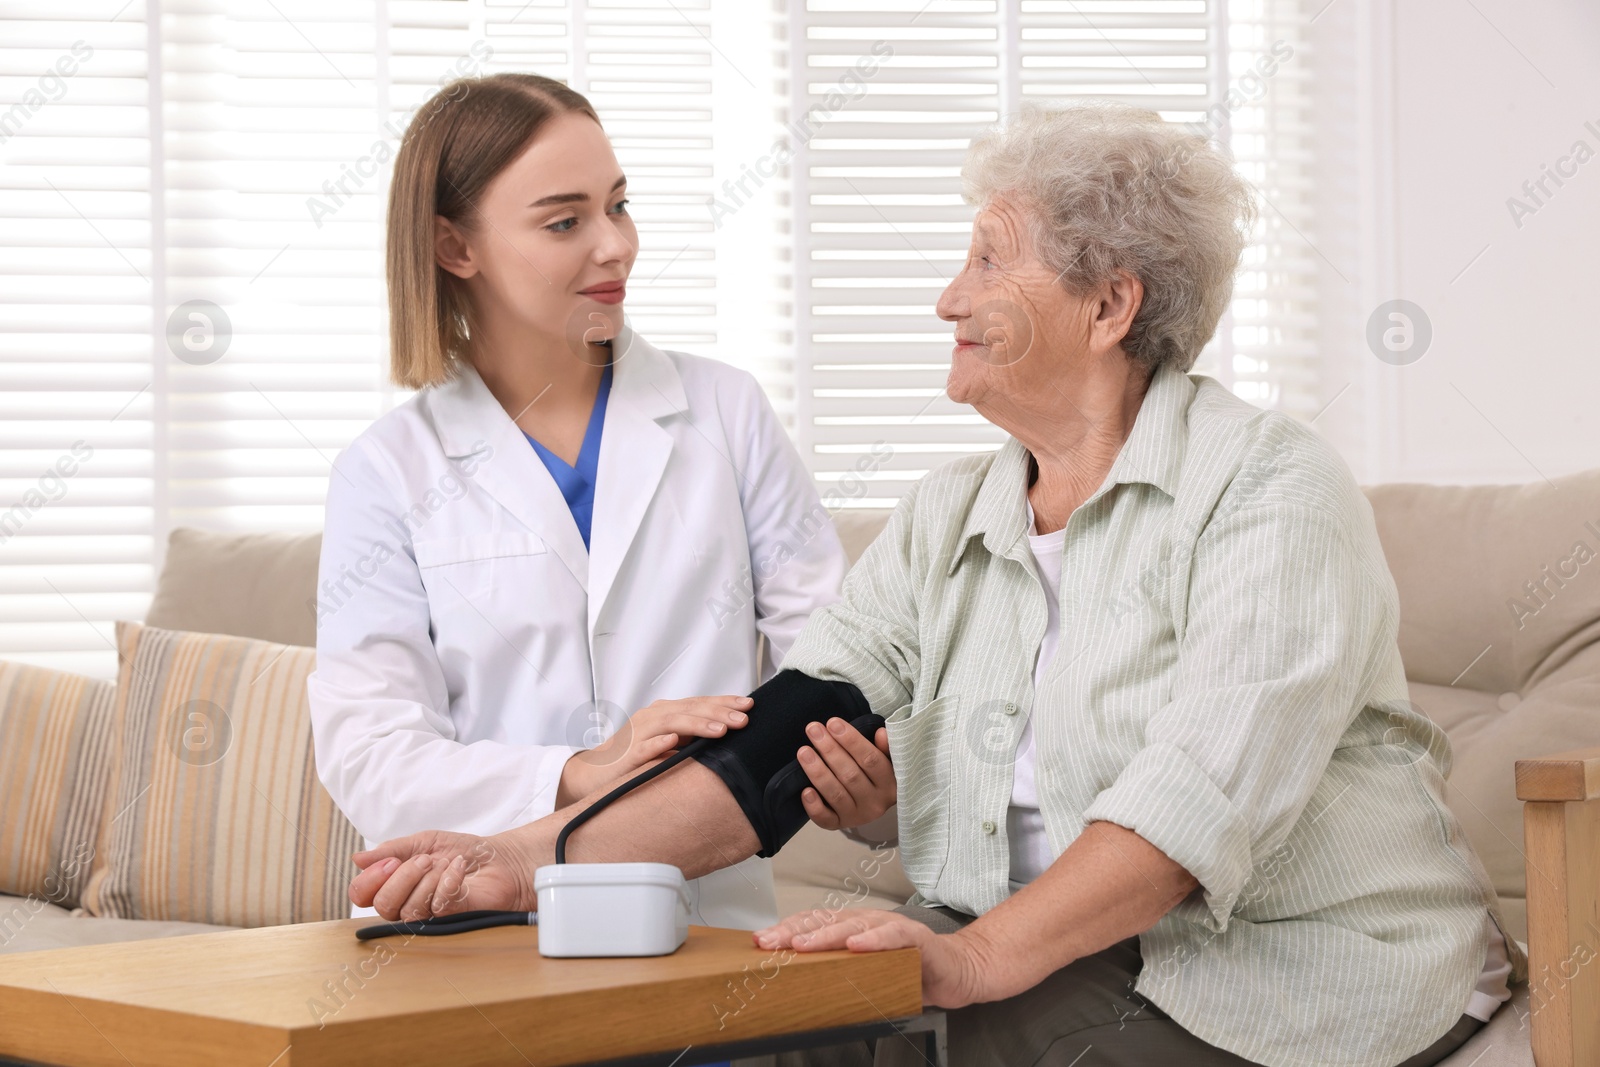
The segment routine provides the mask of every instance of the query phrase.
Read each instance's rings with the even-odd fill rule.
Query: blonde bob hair
[[[1028,225],[1037,254],[1069,291],[1081,296],[1125,270],[1140,279],[1145,294],[1120,347],[1130,358],[1152,370],[1165,363],[1187,371],[1214,332],[1232,293],[1234,275],[1258,214],[1250,185],[1203,135],[1167,122],[1153,111],[1119,103],[1092,103],[1051,110],[1029,103],[1013,118],[973,142],[961,171],[964,198],[980,205],[997,195],[1015,197]]]
[[[405,131],[394,164],[387,211],[386,275],[390,332],[390,378],[396,385],[418,389],[450,380],[468,356],[473,317],[469,295],[462,280],[439,266],[435,259],[434,216],[442,216],[471,234],[479,228],[477,205],[489,183],[524,151],[548,121],[563,113],[580,113],[600,122],[588,99],[557,80],[532,74],[502,73],[479,78],[463,78],[445,85],[419,111]]]

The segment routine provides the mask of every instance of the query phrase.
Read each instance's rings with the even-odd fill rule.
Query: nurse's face
[[[621,328],[625,284],[638,253],[638,234],[625,202],[625,179],[604,130],[586,115],[569,113],[550,119],[523,153],[490,181],[479,201],[477,224],[463,229],[442,218],[436,218],[436,243],[441,265],[466,280],[487,342],[507,342],[529,336],[585,356],[591,343],[613,339]]]

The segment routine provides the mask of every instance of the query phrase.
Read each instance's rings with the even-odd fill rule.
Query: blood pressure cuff
[[[800,798],[810,779],[793,753],[810,742],[805,732],[811,722],[823,722],[835,716],[845,718],[871,741],[884,719],[872,713],[864,694],[852,683],[820,680],[793,669],[782,671],[750,694],[754,702],[745,725],[709,742],[690,756],[717,773],[733,795],[759,837],[762,847],[757,856],[771,857],[810,820]]]

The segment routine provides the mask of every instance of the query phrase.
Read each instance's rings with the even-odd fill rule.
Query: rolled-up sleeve
[[[1223,931],[1258,861],[1282,843],[1307,806],[1340,737],[1358,714],[1395,640],[1399,601],[1376,541],[1347,532],[1338,515],[1300,505],[1277,504],[1236,511],[1212,520],[1195,545],[1172,698],[1146,722],[1143,746],[1083,813],[1085,823],[1101,819],[1133,830],[1190,872],[1201,885],[1211,930]]]
[[[812,612],[837,599],[848,564],[842,544],[799,453],[787,435],[763,390],[752,376],[744,374],[737,379],[743,384],[742,398],[730,407],[736,414],[731,420],[734,439],[746,442],[739,465],[741,502],[747,528],[758,630],[766,639],[766,658],[761,667],[761,681],[771,678]]]
[[[821,679],[847,681],[859,687],[875,713],[886,716],[911,701],[920,662],[917,613],[912,552],[912,525],[916,493],[915,487],[899,502],[880,535],[871,543],[844,579],[841,599],[814,612],[781,665]]]

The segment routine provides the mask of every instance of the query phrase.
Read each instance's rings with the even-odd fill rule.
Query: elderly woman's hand
[[[388,841],[352,856],[362,873],[352,881],[347,894],[354,905],[374,907],[384,919],[409,921],[470,910],[532,910],[535,906],[524,857],[504,835],[489,837],[443,831],[426,831]]]
[[[911,947],[920,950],[922,972],[922,1003],[950,1010],[990,999],[984,980],[990,969],[985,965],[981,942],[966,930],[940,935],[921,922],[894,911],[864,908],[834,910],[818,909],[797,913],[774,926],[752,932],[754,943],[762,949],[790,948],[802,952],[848,949],[859,953]]]
[[[855,727],[835,716],[824,724],[812,723],[806,730],[813,745],[800,748],[798,758],[813,786],[801,792],[802,804],[813,822],[828,830],[858,827],[882,816],[897,802],[896,781],[890,757],[887,730],[881,726],[870,744]]]

